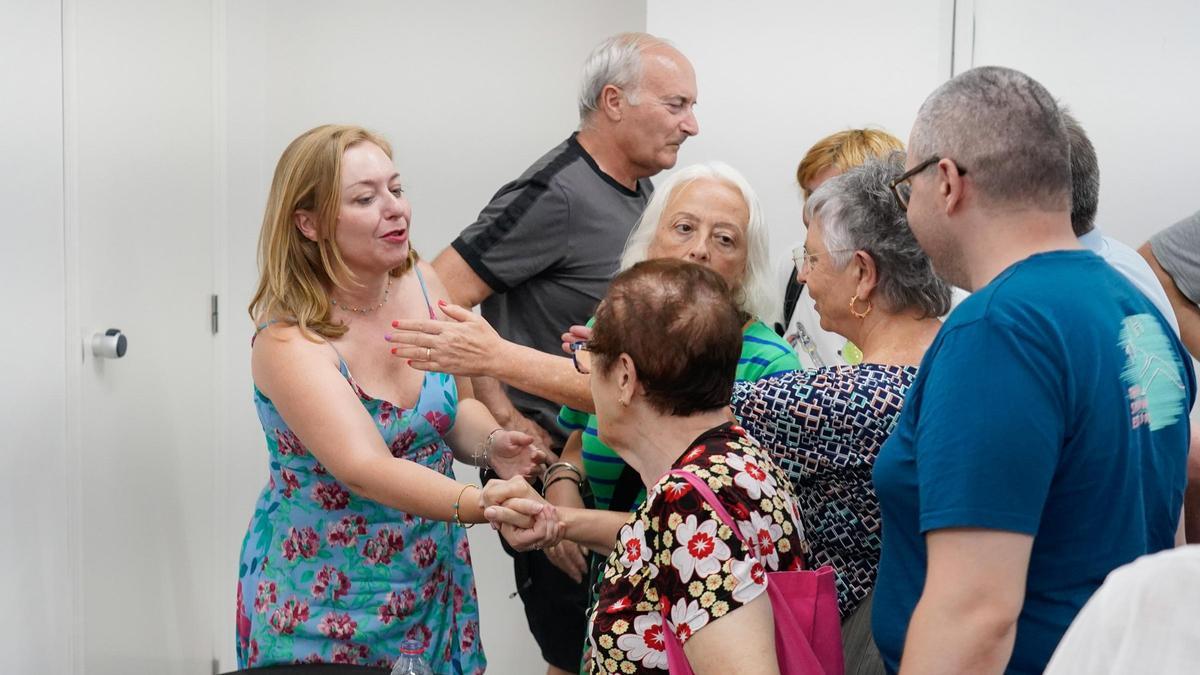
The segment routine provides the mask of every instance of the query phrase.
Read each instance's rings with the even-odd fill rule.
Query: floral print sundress
[[[356,495],[326,471],[291,431],[271,401],[255,387],[254,400],[267,441],[271,477],[259,498],[242,547],[237,598],[238,668],[297,663],[341,663],[390,667],[400,654],[400,644],[409,638],[418,640],[425,646],[424,657],[435,673],[460,675],[484,673],[486,663],[479,637],[478,607],[466,531],[449,523],[419,518]],[[339,369],[370,414],[394,456],[416,462],[452,478],[453,453],[443,438],[454,422],[458,394],[453,378],[443,373],[426,373],[416,405],[409,410],[370,396],[358,386],[339,353]]]

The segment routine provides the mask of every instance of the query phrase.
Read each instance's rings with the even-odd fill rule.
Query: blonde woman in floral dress
[[[482,673],[485,668],[469,549],[463,526],[483,521],[479,487],[456,483],[450,468],[454,459],[491,466],[507,477],[533,473],[545,456],[526,434],[501,429],[464,383],[442,373],[419,371],[392,356],[384,336],[395,319],[434,316],[433,306],[447,296],[433,269],[418,261],[409,240],[411,212],[385,139],[358,127],[326,125],[306,132],[287,147],[276,168],[260,239],[261,280],[250,311],[259,327],[252,354],[255,405],[267,439],[270,478],[258,501],[241,553],[237,610],[239,667],[247,668],[299,662],[391,665],[405,642],[413,642],[436,673]]]

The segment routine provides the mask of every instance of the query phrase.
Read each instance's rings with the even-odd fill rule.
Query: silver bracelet
[[[561,475],[550,479],[544,480],[542,488],[542,496],[544,499],[548,499],[547,495],[549,487],[557,482],[566,480],[571,482],[576,485],[579,490],[582,491],[582,480],[576,480],[569,477]]]
[[[504,431],[503,427],[498,427],[490,432],[477,450],[473,458],[473,462],[476,467],[481,467],[487,469],[491,469],[490,456],[495,435],[499,432]],[[479,462],[482,458],[482,464]]]
[[[575,474],[577,483],[582,483],[583,479],[582,471],[578,468],[569,462],[562,461],[551,464],[543,474],[543,483],[548,482],[551,478],[553,473],[557,470],[568,470]]]

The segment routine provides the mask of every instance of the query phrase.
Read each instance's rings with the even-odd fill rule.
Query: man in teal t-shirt
[[[1190,408],[1195,398],[1195,374],[1179,340],[1154,304],[1096,255],[1080,248],[1070,225],[1071,181],[1067,137],[1054,98],[1033,79],[1009,68],[975,68],[947,82],[924,102],[910,137],[907,175],[891,187],[907,210],[910,227],[944,279],[975,293],[951,314],[925,356],[894,433],[880,451],[873,476],[882,511],[882,551],[872,615],[875,640],[889,671],[932,672],[1041,673],[1072,619],[1110,571],[1140,556],[1173,546],[1185,484]]]

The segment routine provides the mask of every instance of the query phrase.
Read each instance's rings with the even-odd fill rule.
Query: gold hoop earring
[[[856,302],[860,300],[856,293],[852,298],[849,304],[850,312],[856,317],[860,319],[865,319],[871,311],[873,307],[873,303],[868,299],[863,299],[867,304],[866,310],[861,313],[857,312],[855,306]]]

